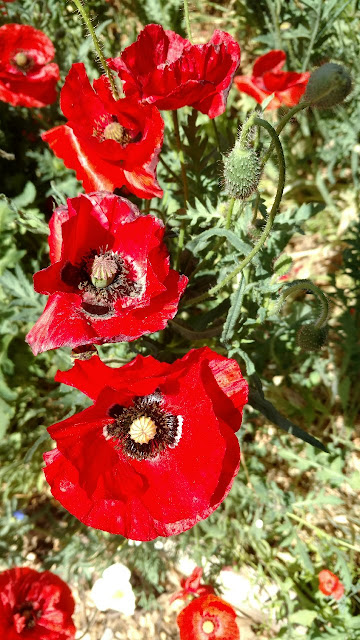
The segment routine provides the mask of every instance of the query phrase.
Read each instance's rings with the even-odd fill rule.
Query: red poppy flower
[[[42,32],[28,25],[12,24],[7,24],[0,27],[0,100],[15,106],[40,107],[53,103],[56,99],[56,84],[59,79],[59,70],[57,64],[50,62],[55,54],[54,46],[49,38]]]
[[[307,83],[310,76],[309,72],[302,73],[290,72],[286,72],[281,70],[286,60],[286,53],[281,50],[273,50],[259,57],[255,62],[253,68],[253,72],[251,76],[235,76],[234,83],[239,90],[253,97],[260,105],[266,97],[274,93],[275,95],[266,109],[275,109],[283,104],[289,107],[294,107],[298,103],[306,88]]]
[[[162,197],[163,192],[156,180],[155,173],[157,158],[163,142],[164,123],[160,113],[156,107],[141,104],[134,98],[125,98],[117,100],[112,95],[108,78],[103,76],[95,80],[92,88],[84,66],[81,62],[72,65],[61,92],[60,101],[61,109],[68,120],[67,124],[55,127],[42,135],[42,139],[46,141],[57,156],[61,158],[68,168],[75,170],[78,179],[82,181],[85,191],[106,190],[110,191],[125,186],[133,193],[142,198]]]
[[[0,573],[0,634],[4,640],[65,640],[74,639],[76,630],[71,617],[74,611],[74,601],[69,587],[56,575],[48,571],[40,573],[30,568],[17,568]]]
[[[225,601],[213,594],[209,594],[196,598],[182,610],[178,616],[177,621],[180,633],[180,640],[239,640],[240,636],[239,629],[236,622],[236,613],[232,607]]]
[[[34,289],[50,297],[42,315],[26,337],[34,354],[62,346],[76,347],[80,345],[125,341],[131,341],[146,333],[151,333],[164,328],[168,320],[176,314],[179,299],[187,284],[187,278],[169,268],[169,255],[162,240],[165,231],[163,223],[153,216],[141,216],[136,206],[124,198],[105,192],[97,192],[68,200],[68,207],[61,206],[55,210],[51,219],[49,241],[51,266],[34,274]]]
[[[138,355],[131,363],[119,368],[110,368],[95,355],[89,360],[77,360],[70,371],[57,373],[56,380],[78,388],[94,400],[93,406],[49,428],[49,435],[57,441],[57,448],[45,454],[45,474],[54,496],[71,513],[87,525],[138,540],[151,540],[158,536],[168,536],[181,533],[210,515],[224,499],[229,491],[239,467],[239,447],[235,432],[240,427],[243,407],[247,400],[247,385],[236,362],[219,355],[206,347],[191,351],[181,359],[169,364]]]
[[[164,30],[161,25],[149,24],[142,30],[136,42],[125,49],[120,57],[108,60],[110,67],[117,71],[124,82],[124,90],[126,95],[136,96],[146,103],[154,104],[160,109],[177,109],[186,105],[191,106],[212,118],[222,114],[225,110],[227,97],[232,80],[240,61],[240,48],[232,36],[225,32],[216,29],[209,43],[200,45],[193,45],[187,40],[170,30]]]
[[[170,603],[178,599],[187,599],[188,596],[195,595],[200,596],[212,593],[214,593],[214,588],[210,585],[206,585],[200,584],[203,572],[203,569],[199,567],[195,567],[191,575],[187,578],[181,579],[181,585],[183,588],[171,596]]]
[[[340,581],[338,577],[329,570],[325,569],[320,572],[318,576],[319,580],[319,589],[324,595],[330,596],[339,601],[344,594],[344,585]]]

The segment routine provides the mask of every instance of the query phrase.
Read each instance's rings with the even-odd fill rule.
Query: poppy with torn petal
[[[142,216],[134,204],[126,199],[107,192],[98,192],[69,199],[67,207],[61,206],[55,210],[51,219],[49,240],[51,265],[34,275],[34,286],[36,291],[50,296],[44,312],[26,337],[34,354],[64,346],[75,348],[82,345],[129,341],[164,328],[169,320],[176,315],[179,299],[187,284],[187,278],[169,267],[169,255],[163,240],[165,230],[163,222],[153,216]]]
[[[73,640],[76,631],[72,619],[75,603],[68,585],[56,575],[48,571],[39,572],[27,567],[21,568],[17,567],[0,573],[0,635],[3,640]]]
[[[34,107],[43,107],[54,102],[57,96],[56,85],[59,79],[59,69],[57,64],[51,62],[55,54],[55,49],[50,39],[42,32],[29,25],[13,24],[7,24],[0,27],[0,100],[15,106]]]
[[[273,50],[257,58],[255,62],[253,68],[252,76],[235,76],[234,81],[235,86],[241,91],[251,96],[260,104],[269,96],[274,93],[274,97],[267,107],[268,110],[275,109],[281,106],[282,104],[288,107],[292,107],[298,104],[300,99],[304,93],[310,76],[309,72],[300,73],[283,71],[282,68],[286,60],[286,53],[281,50]]]
[[[160,113],[156,107],[139,103],[137,99],[127,98],[116,100],[112,94],[108,78],[103,76],[95,80],[92,88],[83,63],[77,63],[72,65],[60,94],[60,106],[68,122],[51,129],[42,135],[42,139],[47,142],[55,154],[62,159],[68,168],[75,170],[77,178],[82,181],[85,191],[106,190],[111,191],[124,186],[132,193],[142,198],[162,197],[163,193],[156,179],[155,171],[163,140],[164,123]]]
[[[109,66],[117,71],[124,84],[124,91],[127,96],[135,96],[143,102],[155,105],[160,109],[173,110],[186,106],[191,106],[212,118],[222,114],[225,110],[228,93],[235,73],[240,61],[240,47],[231,35],[217,29],[207,44],[194,45],[171,30],[164,30],[162,26],[155,24],[149,24],[142,30],[136,42],[125,49],[119,57],[108,60]]]
[[[56,373],[56,380],[80,389],[95,401],[93,406],[48,428],[49,434],[56,442],[57,448],[45,454],[45,474],[53,495],[67,510],[88,526],[142,541],[181,533],[210,515],[220,504],[229,492],[239,468],[240,454],[238,440],[235,433],[241,424],[243,407],[247,400],[248,387],[236,362],[205,347],[190,351],[185,357],[170,364],[139,355],[131,362],[119,368],[108,367],[96,355],[85,361],[77,360],[70,371]]]
[[[195,567],[191,575],[187,578],[181,578],[181,589],[170,597],[170,602],[173,602],[178,599],[186,599],[190,596],[194,595],[199,596],[215,592],[211,585],[201,584],[201,581],[203,573],[203,569],[200,567]]]

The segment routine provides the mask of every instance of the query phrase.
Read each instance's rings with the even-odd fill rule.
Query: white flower
[[[162,550],[164,547],[164,543],[161,541],[159,540],[154,543],[154,548],[157,550]]]
[[[131,574],[128,568],[122,564],[118,563],[110,566],[104,571],[102,577],[95,582],[91,591],[91,595],[96,607],[101,611],[112,609],[120,612],[127,616],[133,616],[135,609],[135,598],[130,581]]]

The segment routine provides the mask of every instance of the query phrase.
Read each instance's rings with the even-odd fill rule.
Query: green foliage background
[[[53,446],[45,427],[86,406],[83,394],[53,382],[56,369],[72,366],[68,348],[33,357],[23,338],[42,311],[46,299],[33,292],[31,274],[47,265],[47,224],[54,206],[77,194],[82,186],[42,142],[38,134],[64,120],[57,103],[43,110],[15,108],[0,102],[0,173],[3,184],[0,202],[0,480],[4,496],[0,510],[0,560],[3,567],[24,564],[29,553],[35,554],[36,567],[54,570],[71,583],[89,587],[93,573],[120,559],[137,576],[138,605],[147,608],[157,607],[157,597],[168,589],[167,572],[182,552],[201,564],[205,558],[211,563],[206,578],[215,583],[222,566],[254,567],[260,584],[276,583],[280,591],[271,605],[281,628],[274,636],[271,623],[253,627],[259,637],[300,638],[299,624],[307,628],[307,639],[360,639],[360,597],[358,589],[360,550],[360,516],[356,508],[360,486],[359,410],[360,406],[359,287],[360,278],[359,205],[360,102],[359,97],[359,3],[354,0],[279,0],[204,2],[198,0],[191,5],[192,27],[197,41],[206,41],[216,27],[234,34],[242,48],[241,73],[249,73],[256,56],[276,47],[288,52],[288,70],[309,70],[328,60],[344,64],[354,77],[353,91],[344,104],[326,112],[313,109],[299,114],[282,135],[287,165],[286,193],[268,242],[245,272],[243,279],[206,304],[183,308],[165,331],[128,344],[108,345],[99,349],[106,362],[125,363],[141,352],[169,361],[204,343],[239,361],[253,388],[263,392],[281,414],[328,446],[328,454],[283,433],[255,409],[248,407],[239,437],[243,453],[242,466],[229,496],[212,516],[176,538],[164,553],[149,542],[133,548],[127,540],[85,527],[53,500],[42,475],[42,453]],[[226,196],[220,189],[222,154],[233,146],[238,127],[254,108],[254,100],[231,90],[226,114],[216,119],[217,131],[207,117],[184,107],[180,115],[190,194],[189,208],[184,212],[181,180],[170,114],[165,111],[166,137],[158,174],[165,196],[148,204],[133,198],[142,211],[157,214],[169,225],[168,248],[175,257],[180,220],[185,218],[187,234],[181,269],[189,274],[200,265],[187,290],[186,299],[210,288],[250,251],[267,216],[277,178],[276,162],[270,161],[261,182],[259,215],[254,217],[255,197],[234,211],[232,232],[225,231]],[[72,3],[55,0],[17,0],[6,5],[1,22],[21,22],[45,31],[55,44],[62,82],[73,62],[84,62],[91,78],[101,73],[95,62],[91,42]],[[106,56],[113,56],[136,38],[141,26],[154,21],[185,36],[180,0],[91,1],[87,3]],[[328,294],[332,305],[328,345],[318,353],[304,353],[296,346],[296,332],[317,315],[313,296],[304,294],[275,314],[272,310],[283,281],[278,279],[291,267],[290,253],[308,238],[323,249],[310,277]],[[346,595],[338,604],[318,593],[317,573],[329,567],[344,582]],[[205,257],[218,238],[225,237],[215,267]],[[13,514],[19,509],[26,515],[20,522]],[[269,141],[262,135],[259,145],[266,146]],[[272,122],[279,114],[264,114]],[[264,527],[254,526],[260,518]]]

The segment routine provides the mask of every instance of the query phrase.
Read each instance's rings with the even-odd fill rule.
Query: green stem
[[[282,49],[282,45],[280,29],[278,17],[275,11],[274,4],[273,0],[266,0],[267,6],[268,4],[268,9],[271,16],[272,21],[274,30],[274,34],[275,46],[278,49]]]
[[[181,167],[181,171],[183,187],[184,205],[186,211],[189,198],[189,194],[185,163],[184,158],[183,150],[181,141],[178,117],[176,110],[172,110],[172,114],[174,129],[176,144]],[[185,220],[182,220],[180,228],[178,242],[177,253],[175,261],[175,269],[178,269],[180,260],[181,253],[183,249],[185,236]]]
[[[220,138],[218,130],[215,119],[212,119],[211,121],[215,136],[218,147],[218,149],[221,153],[221,145]]]
[[[83,19],[92,38],[94,45],[95,49],[100,60],[102,66],[105,72],[108,77],[110,83],[113,96],[117,100],[120,98],[119,93],[115,84],[114,78],[107,64],[104,56],[101,50],[101,48],[94,29],[87,11],[83,5],[80,0],[73,0],[76,7]]]
[[[188,0],[183,0],[186,28],[188,39],[191,43],[192,44],[193,44],[193,40],[191,30],[189,13]]]
[[[279,174],[277,190],[275,198],[264,230],[260,238],[252,250],[235,269],[226,276],[222,281],[205,293],[195,298],[189,300],[184,306],[196,304],[216,294],[223,288],[245,268],[252,260],[262,247],[270,233],[282,196],[285,183],[285,159],[281,143],[274,128],[265,120],[255,117],[254,124],[265,128],[271,136],[277,153],[279,165]]]
[[[320,537],[327,539],[340,546],[346,547],[359,553],[360,552],[360,548],[350,544],[340,539],[330,535],[323,531],[318,527],[295,515],[289,512],[286,512],[286,515],[291,519],[303,524],[314,531]]]
[[[327,297],[315,284],[310,281],[306,280],[302,280],[298,281],[295,281],[287,286],[286,290],[280,294],[279,300],[277,304],[277,308],[280,309],[283,303],[288,296],[301,291],[308,290],[312,291],[319,301],[321,306],[321,312],[319,317],[314,326],[318,328],[322,328],[326,325],[329,314],[330,306]]]
[[[254,126],[254,122],[256,117],[256,113],[253,113],[244,124],[241,130],[240,136],[235,144],[235,147],[239,147],[242,149],[246,148],[246,138],[249,130]]]
[[[316,18],[310,41],[308,46],[306,55],[304,58],[302,67],[301,72],[303,73],[306,71],[310,58],[313,48],[315,40],[319,27],[321,16],[321,8],[322,0],[320,0],[318,4],[317,10],[315,10],[316,14]]]
[[[310,106],[310,103],[305,101],[300,103],[294,107],[281,119],[276,128],[276,132],[278,137],[286,125],[296,113]],[[270,157],[275,147],[274,141],[270,145],[268,150],[262,159],[261,168],[263,168]]]

